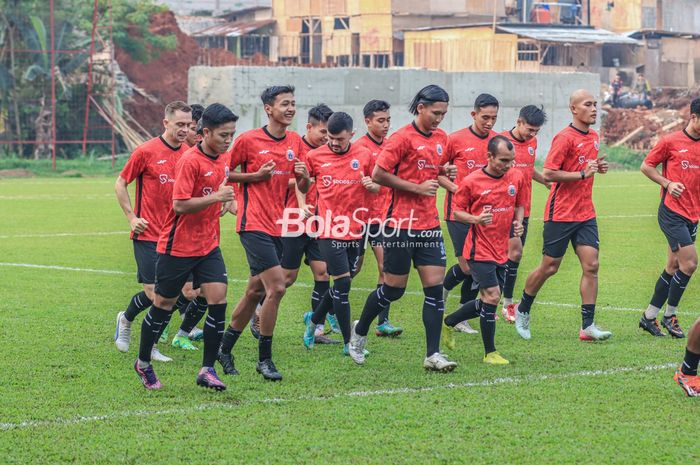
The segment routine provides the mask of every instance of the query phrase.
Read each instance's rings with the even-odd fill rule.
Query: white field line
[[[86,268],[51,265],[19,263],[0,262],[0,267],[12,267],[64,271],[70,271],[90,273],[114,275],[123,275],[134,276],[135,272],[129,272],[118,270],[111,270]],[[632,312],[639,313],[645,309],[641,307],[635,308],[603,305],[599,305],[598,310],[605,310],[625,312]],[[535,304],[568,308],[580,308],[578,304],[541,301],[536,300]],[[302,282],[296,282],[292,287],[307,288],[314,288],[310,284]],[[377,288],[352,287],[354,291],[372,292]],[[243,279],[229,278],[229,282],[240,284],[246,284],[249,280]],[[418,296],[423,295],[423,291],[406,291],[405,294]],[[680,311],[676,314],[694,316],[696,313]],[[458,299],[457,293],[452,293],[451,298]]]
[[[235,404],[227,403],[208,403],[190,407],[176,408],[160,410],[135,410],[88,416],[78,416],[67,418],[60,417],[49,420],[28,420],[20,422],[12,422],[0,423],[0,431],[5,431],[45,427],[65,427],[89,423],[98,423],[127,418],[142,418],[151,416],[174,415],[181,416],[209,410],[235,410],[245,405],[290,403],[299,402],[317,402],[338,399],[365,397],[377,397],[393,395],[428,393],[437,391],[474,388],[513,384],[605,376],[634,372],[646,372],[664,370],[678,366],[677,361],[663,364],[638,367],[621,367],[608,369],[579,371],[567,373],[560,373],[533,375],[518,377],[506,377],[460,383],[451,383],[441,386],[407,387],[392,388],[376,390],[344,392],[326,396],[303,396],[283,398],[272,398],[256,399]]]
[[[16,196],[4,195],[0,195],[0,200],[12,201],[39,200],[45,201],[52,200],[93,200],[110,198],[114,198],[114,194],[38,194],[34,195],[20,195]]]

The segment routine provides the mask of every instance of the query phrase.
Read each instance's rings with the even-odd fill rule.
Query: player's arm
[[[482,211],[479,215],[470,214],[471,204],[470,186],[467,180],[463,180],[454,197],[455,206],[453,215],[456,221],[468,224],[491,224],[493,216],[490,210],[486,211]]]
[[[457,184],[452,181],[446,176],[438,176],[438,184],[449,192],[453,194],[457,192],[458,186]]]
[[[682,194],[686,187],[680,182],[673,182],[665,177],[657,170],[656,165],[652,166],[646,159],[642,164],[640,169],[644,175],[652,181],[658,184],[672,196],[678,198]]]
[[[408,192],[416,195],[435,196],[439,185],[437,180],[428,180],[419,184],[401,178],[385,170],[377,164],[372,174],[372,178],[377,184],[389,187],[389,188]]]
[[[566,182],[575,182],[592,177],[598,170],[598,165],[597,161],[590,161],[584,169],[574,172],[544,168],[543,171],[543,175],[545,182],[555,183]]]
[[[263,164],[256,172],[250,173],[246,173],[230,170],[228,181],[232,183],[254,183],[268,180],[272,177],[272,173],[276,165],[273,160],[270,160]]]
[[[544,175],[536,169],[534,169],[533,176],[533,180],[541,184],[547,188],[548,189],[550,188],[551,184],[545,180]]]
[[[195,197],[187,199],[173,199],[173,210],[178,215],[195,213],[204,209],[213,204],[230,202],[234,200],[234,195],[233,188],[227,184],[227,179],[224,179],[218,190],[210,195],[202,197]]]
[[[302,193],[306,194],[308,191],[311,183],[309,173],[306,165],[303,161],[298,158],[294,158],[294,167],[293,171],[295,178],[295,183],[298,190]]]
[[[461,210],[454,210],[454,217],[457,221],[468,224],[479,224],[484,225],[492,223],[493,214],[489,211],[482,211],[482,213],[478,215],[474,215],[465,211]]]
[[[137,217],[134,212],[128,190],[128,182],[123,178],[120,175],[115,182],[115,191],[118,202],[124,213],[130,225],[131,230],[136,234],[140,234],[148,228],[148,221],[145,219]]]

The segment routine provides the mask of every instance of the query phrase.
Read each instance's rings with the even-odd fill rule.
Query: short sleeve
[[[569,144],[570,146],[569,139],[559,134],[554,137],[548,154],[544,163],[544,168],[554,170],[559,170],[562,168],[569,150]]]
[[[471,184],[468,178],[464,178],[460,184],[457,191],[454,196],[454,200],[456,208],[456,211],[470,212],[470,208],[471,188]]]
[[[649,153],[644,160],[644,163],[649,166],[655,167],[664,162],[669,158],[669,154],[668,145],[665,138],[661,138],[658,142]]]
[[[246,162],[247,162],[246,137],[242,136],[235,140],[231,149],[230,162],[230,170],[233,171],[237,167]]]
[[[120,177],[124,179],[127,183],[130,183],[139,176],[146,170],[147,161],[146,160],[146,156],[140,148],[137,148],[132,154],[121,172]]]
[[[526,177],[519,173],[518,177],[516,185],[517,185],[517,190],[515,203],[516,207],[526,207],[528,199],[526,193],[527,189],[526,188],[526,182],[527,184]]]
[[[183,158],[178,166],[176,178],[173,188],[173,200],[187,200],[193,197],[194,188],[198,173],[198,170],[196,164],[192,158]]]
[[[393,172],[395,168],[399,163],[404,153],[404,139],[400,134],[396,134],[388,139],[379,155],[378,155],[376,163],[379,167],[388,172]]]

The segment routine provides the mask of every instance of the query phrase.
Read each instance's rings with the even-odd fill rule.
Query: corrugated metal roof
[[[497,25],[497,30],[501,32],[506,32],[533,39],[542,42],[573,43],[625,44],[638,45],[639,42],[625,35],[615,33],[602,29],[583,27],[579,28],[550,26],[552,27],[534,27],[507,25]]]
[[[192,36],[199,37],[233,37],[245,35],[256,31],[264,27],[275,23],[276,19],[263,19],[265,20],[250,21],[230,22],[225,24],[219,25],[197,32]]]

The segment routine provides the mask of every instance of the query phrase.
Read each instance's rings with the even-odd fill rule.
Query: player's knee
[[[697,270],[698,264],[698,259],[697,257],[693,257],[693,258],[686,260],[682,263],[681,263],[679,267],[684,274],[688,275],[692,275]]]
[[[155,300],[155,293],[154,286],[144,286],[144,294],[145,292],[147,298],[152,302]]]
[[[333,287],[335,291],[340,293],[347,294],[350,292],[352,279],[348,276],[347,276],[334,280]]]
[[[284,295],[286,291],[286,287],[284,281],[280,281],[272,284],[266,289],[266,298],[273,299],[281,299]]]
[[[499,287],[491,287],[493,288],[481,289],[481,300],[486,303],[494,305],[498,304],[500,300],[501,294]]]
[[[519,263],[521,261],[522,257],[522,249],[513,249],[515,250],[511,250],[509,254],[509,258],[511,261]]]
[[[559,262],[557,261],[554,261],[543,264],[542,268],[541,268],[543,273],[546,277],[550,277],[557,273],[559,268]]]
[[[597,276],[599,269],[599,260],[597,259],[587,260],[583,265],[583,270],[585,274],[591,275],[595,275]]]
[[[378,292],[381,292],[382,296],[387,300],[391,302],[399,300],[405,292],[405,288],[401,288],[389,286],[385,284],[380,288],[379,288]]]
[[[183,288],[182,292],[185,298],[190,301],[194,300],[199,294],[198,289],[196,290],[190,287],[187,289],[188,288]]]
[[[253,301],[258,302],[263,299],[264,296],[265,298],[265,292],[264,288],[247,288],[245,293],[246,299],[248,299]]]
[[[207,304],[210,305],[218,305],[227,304],[227,300],[225,295],[221,296],[215,296],[214,298],[210,299],[207,300]]]

